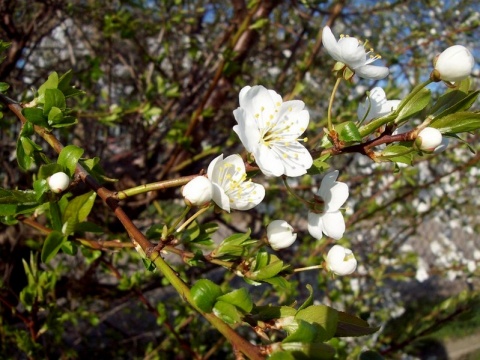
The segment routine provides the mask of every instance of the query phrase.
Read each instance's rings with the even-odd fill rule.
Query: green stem
[[[323,267],[323,265],[315,265],[307,267],[306,267],[294,269],[293,271],[294,273],[299,272],[311,270],[322,269]]]
[[[176,232],[180,232],[186,227],[199,216],[208,210],[212,206],[205,206],[197,211],[197,212],[184,222],[176,231]]]
[[[159,270],[176,290],[182,298],[186,301],[221,333],[226,338],[231,342],[235,349],[240,351],[249,358],[255,360],[259,360],[264,359],[260,352],[259,348],[240,336],[226,323],[212,313],[205,313],[197,306],[191,294],[189,287],[179,278],[175,272],[163,259],[157,251],[154,251],[149,254],[149,259],[154,262],[156,266]]]
[[[128,189],[120,191],[115,194],[117,200],[122,200],[132,196],[152,191],[156,191],[161,190],[168,188],[183,186],[193,179],[200,175],[192,175],[188,176],[182,177],[175,179],[151,183],[138,186]]]
[[[332,119],[331,116],[333,104],[337,90],[342,79],[342,77],[338,77],[335,84],[331,94],[328,107],[327,120],[327,127],[330,133],[333,129]]]
[[[293,190],[289,185],[287,181],[287,177],[286,176],[282,176],[282,179],[287,190],[290,194],[300,201],[308,206],[310,206],[311,205],[309,201],[308,201],[296,194]]]
[[[175,228],[178,226],[182,219],[184,219],[187,215],[190,210],[191,210],[191,206],[188,206],[188,204],[182,213],[176,220],[169,229],[168,234],[169,235],[173,233]]]

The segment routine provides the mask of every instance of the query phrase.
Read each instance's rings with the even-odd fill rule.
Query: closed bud
[[[182,194],[187,205],[192,206],[202,206],[208,203],[212,200],[212,184],[210,180],[204,176],[198,176],[190,181],[183,187]]]
[[[293,233],[293,227],[283,220],[273,220],[267,227],[267,233],[268,241],[270,245],[274,250],[278,250],[286,248],[290,246],[295,242],[297,235],[296,233]]]
[[[434,65],[434,70],[432,74],[432,78],[435,82],[440,80],[452,82],[458,82],[470,76],[475,63],[473,56],[468,49],[461,45],[454,45],[443,51],[438,57]]]
[[[326,262],[326,266],[328,270],[336,274],[341,276],[348,275],[352,273],[356,270],[357,265],[357,261],[354,256],[353,252],[351,250],[339,245],[334,245],[329,251],[327,255]]]
[[[428,152],[433,152],[438,146],[442,144],[442,140],[443,138],[441,132],[435,128],[427,127],[420,131],[415,142],[418,147],[422,150]]]
[[[70,179],[68,175],[66,173],[62,172],[57,172],[49,177],[47,181],[50,188],[52,192],[56,193],[60,193],[67,189],[70,183]]]

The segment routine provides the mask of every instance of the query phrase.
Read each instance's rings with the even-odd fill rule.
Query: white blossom
[[[468,49],[461,45],[455,45],[448,48],[441,53],[436,60],[434,72],[438,74],[438,78],[444,81],[457,82],[467,78],[472,72],[475,62],[472,54]]]
[[[197,176],[185,185],[182,190],[182,194],[186,203],[191,206],[202,206],[206,204],[211,201],[212,197],[212,184],[210,180],[204,176]]]
[[[381,56],[372,54],[373,49],[371,49],[367,52],[363,43],[354,37],[344,36],[342,35],[338,41],[337,41],[330,28],[327,26],[323,29],[322,40],[324,46],[327,51],[335,60],[344,64],[347,66],[360,77],[370,79],[384,79],[389,73],[388,67],[369,65],[381,57]]]
[[[324,205],[322,210],[311,209],[308,214],[308,231],[315,239],[321,239],[324,234],[337,240],[342,237],[345,230],[345,222],[342,214],[339,209],[346,201],[349,195],[348,185],[342,182],[336,182],[339,172],[336,170],[329,173],[323,178],[319,189],[316,196],[316,200],[319,205]]]
[[[327,269],[340,276],[348,275],[354,272],[357,266],[357,261],[352,251],[339,245],[334,245],[329,251],[327,255],[326,262]]]
[[[60,193],[67,189],[70,183],[70,179],[68,175],[66,173],[62,172],[57,172],[49,177],[47,181],[50,188],[52,192],[56,193]]]
[[[259,204],[263,199],[265,195],[265,190],[262,185],[254,183],[250,180],[246,181],[246,174],[245,165],[240,155],[231,155],[223,159],[223,154],[221,154],[210,163],[207,172],[209,180],[212,182],[212,199],[219,207],[228,212],[232,209],[243,210],[248,210]]]
[[[368,121],[372,120],[372,119],[381,117],[390,113],[398,107],[400,100],[387,100],[386,95],[384,91],[381,87],[374,87],[370,92],[367,98],[364,103],[360,103],[357,110],[357,115],[359,120]]]
[[[304,175],[312,165],[313,159],[309,152],[300,142],[305,140],[299,138],[307,129],[309,121],[309,112],[304,109],[305,103],[299,100],[292,100],[284,102],[279,94],[262,86],[246,86],[240,92],[239,97],[240,107],[232,112],[238,124],[233,127],[248,152],[252,153],[259,168],[266,176],[278,176],[285,175],[294,177]]]
[[[270,245],[274,250],[278,250],[286,248],[292,245],[295,241],[297,237],[297,233],[293,233],[293,227],[284,220],[273,220],[267,227],[267,233],[268,241]]]
[[[426,127],[419,132],[416,141],[418,145],[421,150],[430,152],[435,150],[439,146],[442,144],[442,140],[443,138],[441,133],[437,128]]]

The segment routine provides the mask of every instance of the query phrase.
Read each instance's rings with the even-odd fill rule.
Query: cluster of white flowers
[[[289,176],[296,177],[306,174],[313,163],[312,156],[302,143],[307,140],[301,136],[307,130],[310,118],[303,101],[297,100],[284,101],[279,94],[262,86],[245,86],[239,93],[239,107],[232,112],[237,123],[233,129],[260,170],[267,177]],[[224,159],[222,154],[213,160],[208,167],[207,176],[198,176],[184,187],[182,193],[187,204],[193,206],[205,206],[213,200],[217,206],[229,213],[232,209],[248,210],[258,205],[265,197],[265,188],[247,178],[244,161],[240,155],[231,155]],[[308,233],[317,240],[325,236],[338,240],[343,237],[345,230],[345,223],[341,210],[349,195],[348,185],[337,180],[339,172],[335,170],[325,175],[318,190],[309,206],[308,219]],[[351,79],[355,74],[360,77],[377,80],[385,78],[389,73],[388,67],[371,65],[381,56],[373,54],[373,49],[366,49],[365,43],[353,37],[343,36],[337,41],[328,25],[323,29],[322,40],[326,50],[337,62],[333,71],[342,71],[344,79]],[[471,53],[462,46],[452,46],[446,50],[437,58],[431,77],[432,81],[458,82],[470,75],[474,62]],[[384,90],[378,86],[369,91],[365,102],[359,105],[357,113],[360,122],[367,121],[387,115],[395,111],[400,104],[400,100],[387,100]],[[356,270],[357,262],[352,251],[339,245],[333,245],[326,257],[326,269],[338,275],[347,275]],[[295,242],[297,236],[292,226],[283,220],[276,220],[271,222],[267,228],[267,236],[270,246],[275,250],[287,248]],[[426,127],[417,130],[416,146],[424,152],[443,151],[449,143],[436,128]]]

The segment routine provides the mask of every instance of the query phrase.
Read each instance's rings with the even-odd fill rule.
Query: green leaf
[[[62,149],[60,153],[58,158],[57,163],[61,165],[66,169],[66,173],[70,176],[73,176],[77,164],[84,152],[84,150],[74,145],[68,145]]]
[[[44,111],[43,109],[44,115],[48,115],[52,108],[56,107],[62,110],[66,109],[66,103],[64,94],[59,90],[57,89],[46,89],[45,92]]]
[[[286,351],[282,351],[280,352],[276,352],[269,356],[268,359],[269,360],[296,360],[292,353]]]
[[[334,335],[337,327],[338,317],[338,312],[332,308],[324,305],[313,305],[298,311],[294,318],[297,320],[304,320],[309,323],[317,326],[317,334],[316,341],[325,341],[331,339]]]
[[[47,178],[55,173],[65,171],[64,167],[57,163],[52,163],[48,164],[45,164],[40,166],[39,170],[37,175],[38,179],[47,179]]]
[[[437,128],[440,132],[445,133],[452,133],[452,134],[464,132],[468,132],[476,130],[480,128],[480,113],[464,112],[457,112],[459,113],[450,114],[439,119],[433,121],[430,125],[430,127]]]
[[[62,246],[63,242],[67,240],[67,237],[62,234],[61,232],[57,231],[52,231],[47,237],[44,242],[41,254],[41,258],[42,262],[46,263],[50,261],[58,252]]]
[[[59,78],[58,87],[58,89],[62,91],[66,98],[72,97],[77,95],[84,94],[84,91],[77,89],[73,86],[70,85],[71,80],[73,75],[72,70],[70,69]]]
[[[281,343],[281,349],[284,351],[291,352],[295,359],[310,360],[323,360],[332,359],[335,355],[335,349],[328,345],[321,342],[306,343],[296,342]]]
[[[398,162],[405,163],[412,166],[413,156],[413,148],[402,145],[392,144],[386,147],[377,158],[385,160],[386,159],[394,162]]]
[[[63,119],[63,112],[57,107],[53,106],[48,114],[48,123],[52,125],[54,124],[61,123]]]
[[[370,327],[367,322],[359,318],[344,312],[338,311],[338,321],[337,328],[335,332],[335,337],[348,337],[368,335],[372,334],[376,332],[381,328],[377,327]]]
[[[454,113],[469,109],[476,101],[480,92],[480,91],[472,92],[468,94],[462,91],[456,90],[448,92],[440,97],[430,110],[430,113],[437,119],[453,113]]]
[[[66,207],[63,215],[64,233],[66,235],[70,235],[75,229],[78,223],[85,221],[88,215],[93,207],[96,196],[96,192],[91,191],[87,193],[77,197],[70,201]]]
[[[42,84],[39,88],[37,92],[38,96],[37,97],[37,103],[44,104],[45,100],[45,91],[48,89],[57,89],[58,85],[58,75],[56,72],[52,72],[49,76],[46,82]]]
[[[10,86],[10,85],[4,82],[0,82],[0,92],[5,92]]]
[[[259,29],[265,26],[269,23],[270,20],[267,18],[261,18],[251,25],[249,27],[250,30]]]
[[[395,120],[395,124],[399,124],[414,116],[423,110],[430,102],[431,94],[429,89],[424,88],[419,91],[411,98],[409,100],[408,96],[400,102],[396,112],[397,116]],[[416,92],[416,89],[411,90]]]
[[[317,336],[317,327],[314,325],[307,322],[303,320],[297,320],[298,328],[292,333],[283,339],[282,343],[291,342],[298,342],[307,343],[314,342]]]
[[[301,310],[313,305],[313,299],[314,301],[313,293],[313,289],[311,285],[307,283],[306,287],[309,293],[309,295],[307,299],[305,301],[299,308],[298,310]]]
[[[218,297],[222,295],[222,291],[220,286],[207,279],[201,279],[194,284],[191,289],[191,294],[194,301],[197,306],[203,311],[207,313],[211,312],[214,305]]]
[[[63,116],[63,118],[58,122],[51,125],[54,128],[59,128],[71,126],[77,123],[78,123],[78,119],[73,116]]]
[[[293,317],[297,312],[295,308],[287,306],[280,306],[267,305],[263,306],[256,306],[254,310],[256,317],[263,321],[268,321],[268,320],[284,318],[289,316]]]
[[[362,140],[362,138],[358,129],[356,125],[351,121],[347,121],[347,122],[342,123],[335,126],[335,129],[339,135],[340,140],[347,142],[358,142]]]
[[[246,313],[250,313],[253,307],[253,302],[250,296],[249,291],[245,288],[240,288],[228,293],[221,296],[217,298],[217,301],[222,301],[233,305],[240,309]]]
[[[43,113],[43,110],[39,108],[24,108],[23,110],[22,108],[22,113],[28,121],[35,125],[41,126],[44,127],[48,127],[48,123]]]
[[[58,203],[56,202],[50,202],[49,206],[50,208],[50,217],[53,229],[58,231],[61,232],[62,230],[62,226],[63,226],[60,208]]]
[[[230,324],[234,324],[240,322],[242,319],[242,315],[235,306],[227,302],[221,301],[216,301],[213,310],[214,314],[221,318],[226,322]]]
[[[34,152],[37,151],[42,151],[42,148],[29,138],[24,136],[20,136],[20,141],[25,152],[25,154],[30,155],[28,156],[33,155]]]
[[[257,255],[254,266],[254,271],[248,277],[252,279],[261,281],[275,276],[284,269],[284,263],[276,255],[270,254],[264,251],[259,251]]]

